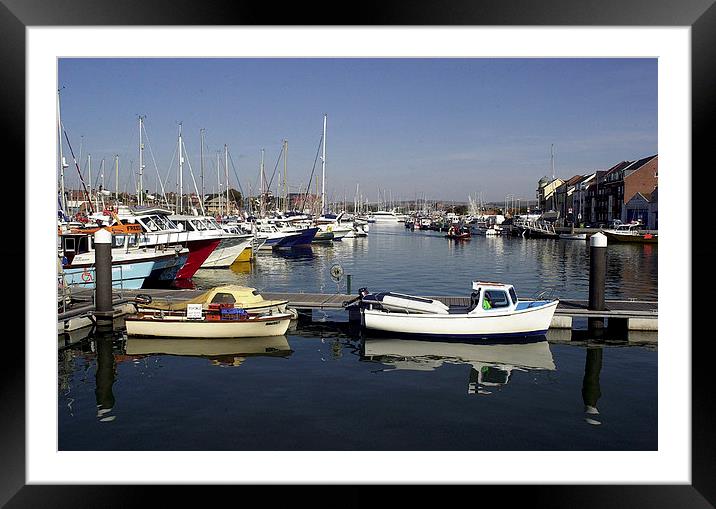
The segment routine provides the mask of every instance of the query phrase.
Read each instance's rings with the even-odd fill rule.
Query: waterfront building
[[[564,182],[555,190],[556,206],[555,210],[559,211],[561,219],[564,224],[575,222],[576,216],[574,212],[575,208],[574,203],[574,193],[578,184],[586,177],[582,175],[576,175]]]
[[[563,180],[559,178],[550,179],[547,177],[542,177],[538,183],[538,187],[536,191],[536,196],[538,203],[539,209],[543,211],[558,210],[556,200],[555,192],[558,187],[563,184]]]
[[[588,194],[588,190],[596,181],[599,172],[595,172],[587,175],[584,175],[580,181],[576,183],[572,195],[572,203],[574,214],[574,221],[578,224],[586,223],[591,221],[589,213],[591,209]]]
[[[658,229],[658,193],[656,187],[652,193],[647,193],[637,192],[625,205],[625,209],[623,222],[628,222],[639,221],[648,229],[654,230]]]

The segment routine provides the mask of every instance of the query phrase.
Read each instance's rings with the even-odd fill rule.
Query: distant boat
[[[617,242],[640,243],[645,243],[654,244],[658,243],[658,234],[646,233],[642,231],[642,225],[637,223],[633,223],[631,224],[622,224],[617,226],[613,229],[608,229],[602,230],[609,240]]]
[[[405,220],[404,216],[400,216],[395,213],[391,211],[377,211],[369,214],[368,218],[368,222],[373,222],[381,224],[397,224],[397,223]]]
[[[519,301],[512,285],[500,283],[474,281],[472,287],[471,304],[465,307],[459,306],[448,306],[439,300],[394,293],[382,293],[372,294],[362,288],[360,302],[363,325],[366,329],[399,334],[481,340],[486,339],[546,335],[559,300],[529,301]]]

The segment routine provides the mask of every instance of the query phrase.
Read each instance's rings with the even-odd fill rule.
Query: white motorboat
[[[439,300],[391,293],[370,294],[362,288],[360,305],[363,325],[366,329],[400,334],[451,337],[470,339],[487,339],[546,335],[559,300],[519,301],[512,285],[492,282],[474,281],[470,306],[448,306]]]
[[[402,220],[404,222],[404,216],[398,216],[395,212],[389,211],[377,211],[369,214],[368,218],[368,222],[391,224],[396,224]]]
[[[125,289],[140,289],[146,281],[172,280],[176,274],[186,262],[190,251],[180,246],[149,248],[138,247],[135,234],[112,235],[111,263],[112,273],[112,286]],[[96,267],[94,239],[92,235],[81,233],[69,233],[60,236],[61,247],[59,253],[63,285],[90,288],[95,288],[96,275],[95,271]],[[136,241],[130,244],[130,240]]]
[[[609,241],[637,243],[658,243],[658,234],[643,231],[643,225],[639,223],[632,223],[628,224],[618,224],[612,229],[605,229],[601,232],[606,235]]]

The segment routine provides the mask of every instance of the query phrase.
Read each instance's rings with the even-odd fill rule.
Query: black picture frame
[[[701,168],[699,176],[703,178],[711,146],[708,125],[716,110],[716,7],[713,0],[606,0],[599,2],[579,2],[564,0],[415,1],[409,2],[386,1],[339,5],[325,2],[287,4],[279,8],[276,4],[219,0],[211,3],[186,0],[70,0],[62,2],[47,0],[0,0],[0,70],[5,143],[19,159],[13,167],[25,168],[24,152],[18,148],[24,146],[25,106],[25,29],[29,26],[158,25],[426,25],[691,26],[692,50],[692,168]],[[510,504],[546,505],[556,507],[713,507],[716,496],[716,446],[714,439],[714,399],[711,393],[708,332],[699,337],[695,331],[707,331],[697,288],[693,289],[692,330],[685,323],[683,337],[670,340],[692,341],[692,483],[688,485],[651,485],[479,486],[480,499],[492,493],[502,497],[508,489]],[[0,503],[12,507],[118,507],[147,504],[146,491],[160,491],[164,506],[186,497],[186,487],[153,487],[53,485],[25,485],[25,369],[25,349],[8,324],[5,330],[5,354],[0,391],[3,410],[0,438]],[[341,504],[372,503],[365,490],[353,485],[340,492]],[[23,271],[13,270],[4,278],[8,288],[25,288]],[[692,217],[707,217],[706,201],[693,198],[691,208]],[[217,503],[219,497],[231,497],[237,502],[235,490],[212,487],[211,503]],[[17,265],[17,252],[6,246],[1,250],[6,268]],[[295,501],[297,492],[272,491],[271,502]],[[400,494],[401,503],[422,500],[422,489]],[[706,254],[706,243],[691,250],[694,270],[697,257]],[[17,210],[24,210],[24,195],[16,189]],[[697,221],[690,221],[694,240],[698,231]],[[683,168],[684,174],[695,178],[691,168]],[[660,359],[660,369],[665,369],[664,359]],[[673,376],[690,376],[682,372]]]

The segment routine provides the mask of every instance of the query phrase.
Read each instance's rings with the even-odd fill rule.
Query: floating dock
[[[574,319],[604,318],[610,321],[610,327],[615,324],[627,330],[658,331],[658,303],[651,301],[627,300],[607,300],[603,311],[588,310],[588,300],[560,300],[551,324],[550,328],[572,329]],[[357,295],[260,291],[262,296],[269,300],[288,300],[288,306],[299,311],[308,312],[315,310],[341,310],[346,309],[357,300]],[[140,290],[125,290],[113,293],[113,302],[116,317],[133,311],[132,299],[139,294],[150,295],[154,301],[177,301],[194,298],[207,290],[145,289]],[[76,290],[73,294],[76,304],[58,316],[58,321],[67,324],[73,319],[76,325],[81,322],[91,323],[93,290]],[[469,306],[469,296],[428,296],[424,298],[439,300],[449,305]],[[74,327],[66,325],[65,329]]]

